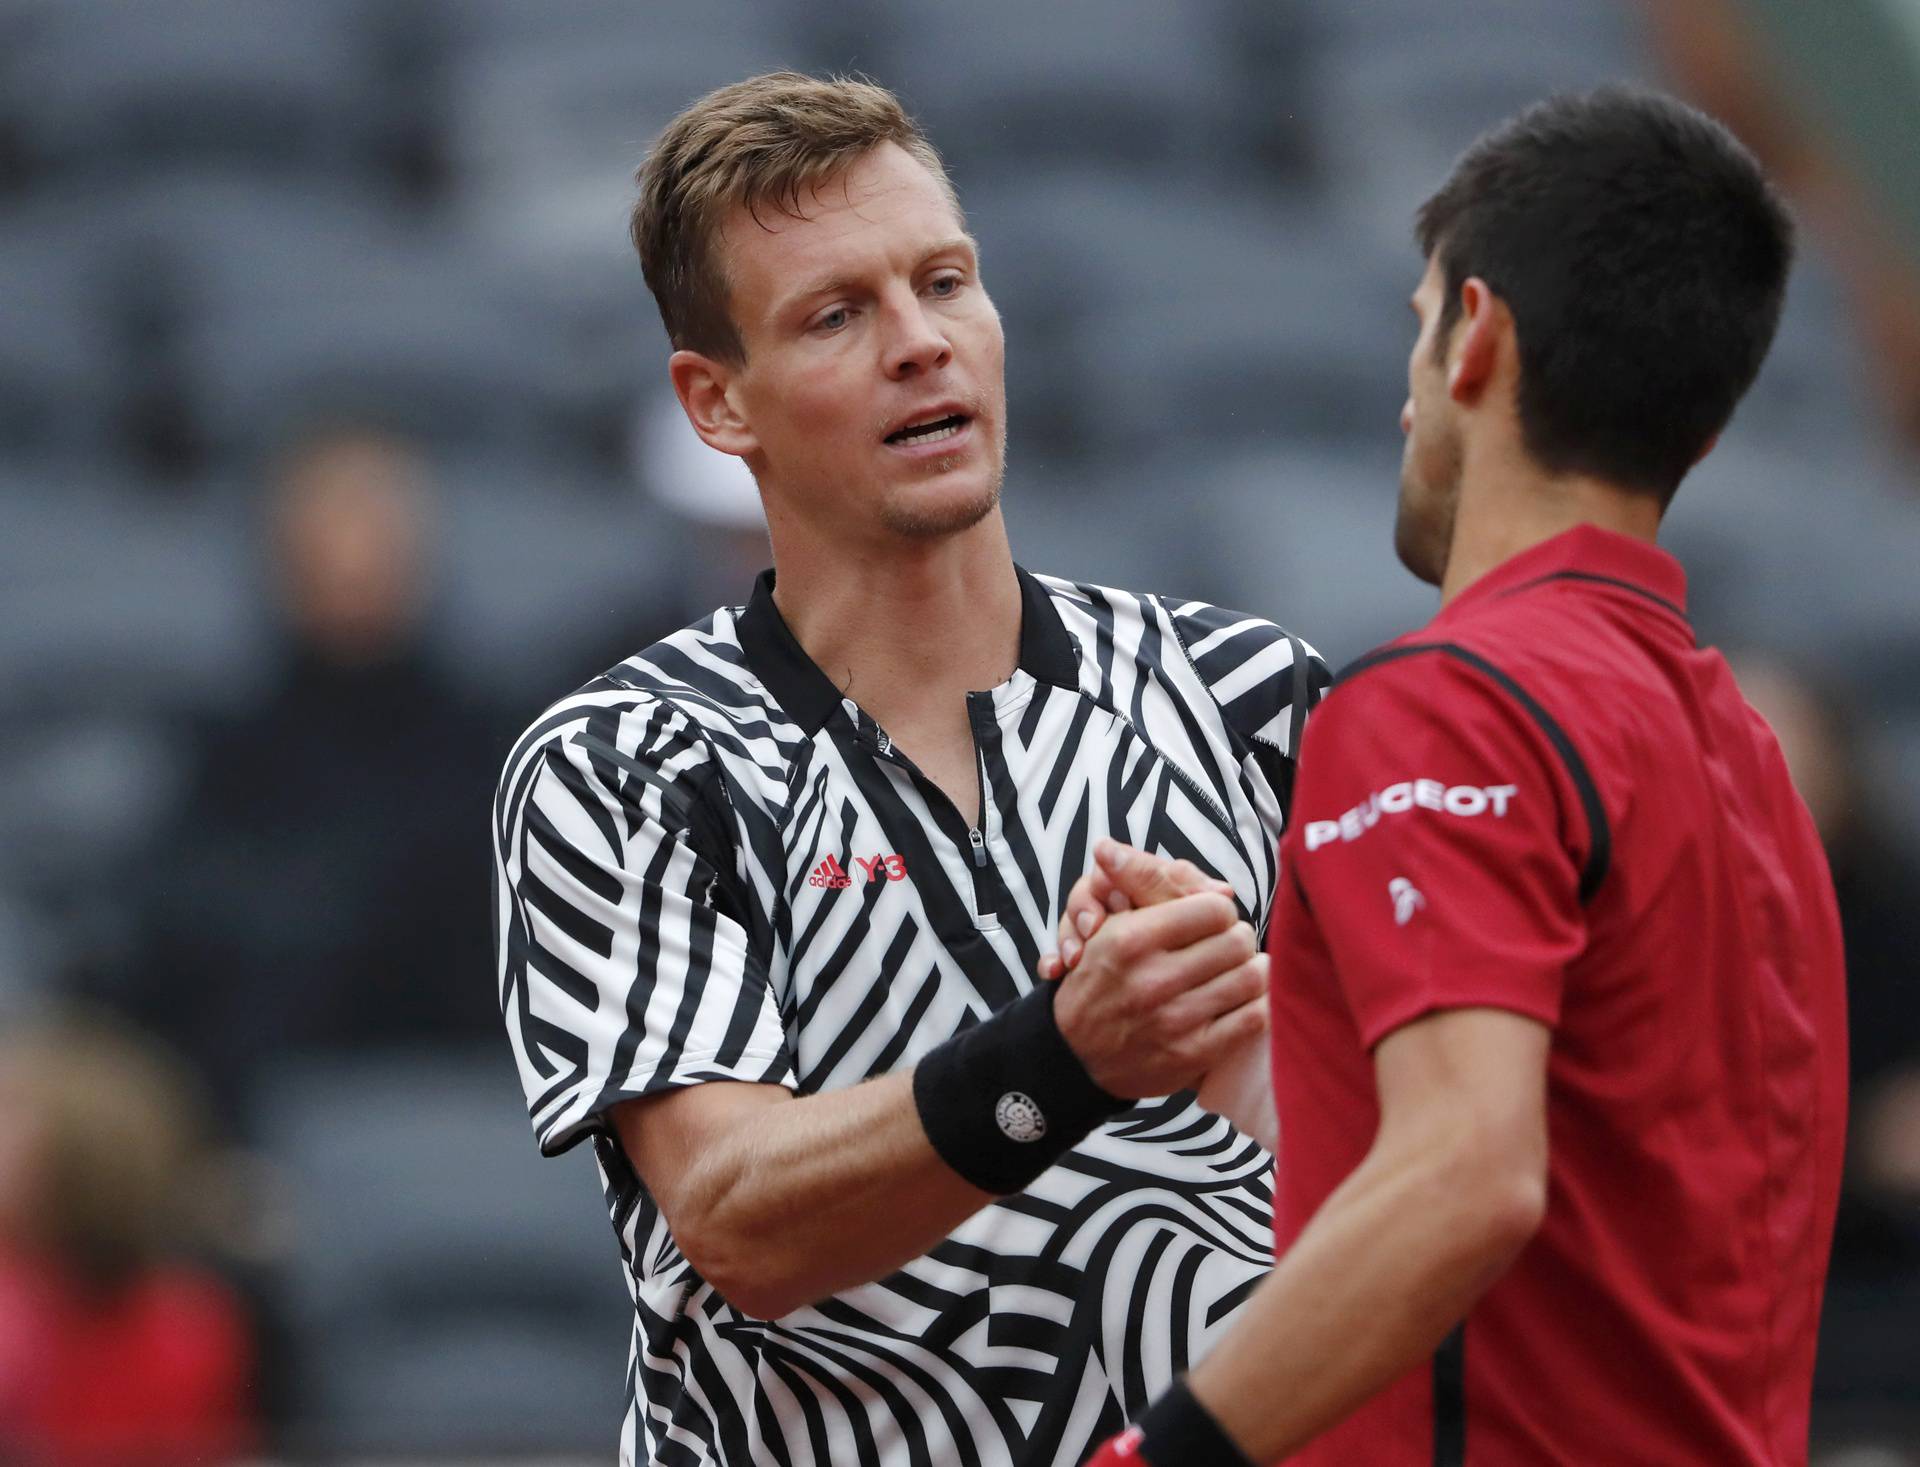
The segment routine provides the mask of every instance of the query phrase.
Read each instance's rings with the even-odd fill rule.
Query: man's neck
[[[929,697],[948,703],[968,691],[993,687],[1008,678],[1018,663],[1021,622],[1021,596],[1001,515],[997,509],[972,528],[928,543],[836,548],[830,553],[791,553],[776,540],[776,606],[803,649],[837,686],[883,724]]]
[[[1656,497],[1586,475],[1546,473],[1530,462],[1506,455],[1476,464],[1471,455],[1462,470],[1462,485],[1447,566],[1441,585],[1441,606],[1449,604],[1456,595],[1504,562],[1574,527],[1588,525],[1655,543],[1664,507]]]

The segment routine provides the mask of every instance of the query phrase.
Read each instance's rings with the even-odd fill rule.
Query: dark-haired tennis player
[[[1278,1112],[1277,1267],[1218,1347],[1094,1461],[1184,1467],[1287,1461],[1321,1467],[1536,1467],[1543,1463],[1784,1464],[1805,1462],[1815,1336],[1842,1156],[1846,1076],[1842,955],[1831,885],[1819,843],[1773,738],[1687,622],[1685,573],[1655,542],[1668,501],[1753,381],[1775,330],[1792,251],[1789,220],[1750,156],[1709,118],[1659,96],[1613,90],[1543,103],[1479,140],[1420,214],[1419,339],[1412,353],[1397,550],[1442,596],[1435,620],[1346,670],[1307,731],[1273,927],[1273,1071]],[[1141,856],[1120,869],[1122,890],[1155,864]]]

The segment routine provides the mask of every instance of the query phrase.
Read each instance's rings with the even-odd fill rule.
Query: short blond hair
[[[716,241],[722,221],[732,210],[768,208],[801,217],[804,199],[879,145],[894,143],[927,168],[953,199],[953,191],[940,156],[891,91],[870,81],[781,72],[760,75],[715,90],[687,107],[667,126],[638,172],[639,195],[632,209],[629,232],[672,345],[734,363],[744,360],[744,344],[729,311],[729,289]]]

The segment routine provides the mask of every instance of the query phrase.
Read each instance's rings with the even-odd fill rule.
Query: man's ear
[[[1460,403],[1476,402],[1491,381],[1498,364],[1501,335],[1511,322],[1510,314],[1482,279],[1472,276],[1461,286],[1461,311],[1453,331],[1454,345],[1448,370],[1449,395]]]
[[[669,359],[669,377],[686,416],[701,439],[714,449],[742,458],[758,449],[758,442],[739,407],[733,389],[734,370],[725,363],[690,350],[676,350]]]

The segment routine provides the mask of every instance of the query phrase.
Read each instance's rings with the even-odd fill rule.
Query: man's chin
[[[997,475],[987,482],[964,485],[919,484],[890,496],[882,511],[882,524],[891,533],[904,539],[931,540],[958,534],[974,527],[992,513],[999,503],[1000,481]]]
[[[1436,587],[1442,584],[1445,572],[1446,538],[1427,525],[1411,510],[1403,496],[1396,520],[1394,534],[1395,551],[1403,566],[1419,580]]]

